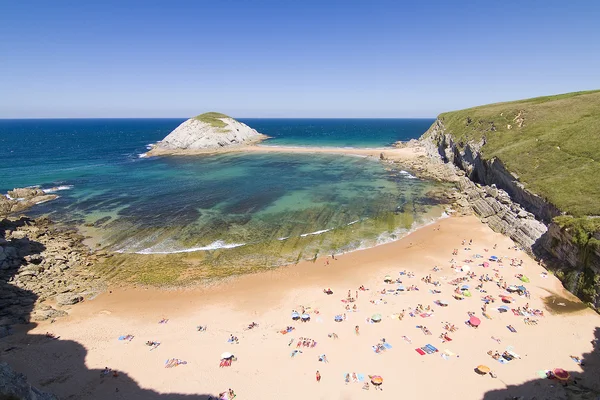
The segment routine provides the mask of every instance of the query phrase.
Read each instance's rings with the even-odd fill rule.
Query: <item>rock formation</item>
[[[25,210],[37,204],[56,199],[59,196],[52,194],[46,194],[42,189],[36,188],[17,188],[8,192],[8,196],[0,195],[0,217]]]
[[[147,153],[148,155],[171,154],[180,154],[206,152],[221,150],[232,147],[254,144],[269,138],[246,125],[226,115],[217,113],[205,113],[193,118],[191,118],[181,124],[160,142],[156,143],[152,149]]]
[[[9,333],[10,325],[56,318],[67,314],[62,306],[72,305],[103,289],[102,279],[90,270],[100,258],[107,256],[93,253],[82,243],[83,237],[73,230],[59,229],[46,218],[31,219],[26,217],[0,220],[0,337]],[[46,304],[47,299],[55,301],[58,309]]]
[[[29,384],[25,375],[16,372],[6,363],[0,363],[0,399],[5,399],[9,400],[13,399],[24,400],[58,400],[58,397],[50,393],[42,392]]]

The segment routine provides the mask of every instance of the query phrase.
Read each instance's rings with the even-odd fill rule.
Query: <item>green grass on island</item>
[[[224,118],[232,118],[224,114],[215,112],[207,112],[194,117],[192,118],[206,123],[207,123],[216,128],[224,128],[228,125],[221,120]]]
[[[499,158],[508,170],[515,174],[528,190],[543,197],[563,211],[576,217],[582,217],[600,214],[600,90],[579,92],[481,106],[442,114],[438,117],[461,148],[468,142],[479,142],[485,136],[486,143],[481,150],[483,159]]]

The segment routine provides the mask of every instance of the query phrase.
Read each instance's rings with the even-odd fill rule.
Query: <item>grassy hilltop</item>
[[[207,123],[214,127],[219,128],[223,128],[227,126],[221,119],[226,118],[232,118],[224,114],[215,112],[207,112],[194,117],[192,118],[201,121]]]
[[[516,174],[528,190],[544,197],[564,212],[577,217],[600,215],[600,90],[534,98],[531,99],[487,105],[458,111],[443,113],[438,118],[442,120],[447,130],[459,145],[472,141],[478,142],[485,136],[486,142],[481,151],[483,159],[499,158],[510,171]]]

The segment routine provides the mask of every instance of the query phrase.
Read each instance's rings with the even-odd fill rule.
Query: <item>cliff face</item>
[[[595,307],[600,309],[600,289],[597,282],[600,275],[600,249],[579,246],[567,229],[561,229],[552,219],[562,214],[556,206],[526,189],[517,176],[506,169],[501,160],[494,158],[487,160],[482,157],[481,149],[485,144],[485,138],[478,143],[456,143],[452,134],[448,133],[442,121],[437,119],[433,126],[422,136],[421,141],[432,158],[451,164],[462,171],[469,179],[461,178],[458,183],[459,187],[468,200],[474,212],[494,230],[506,234],[534,256],[542,259],[554,268],[567,289]]]
[[[149,152],[151,155],[162,152],[167,153],[212,151],[224,149],[228,147],[255,144],[267,138],[267,137],[246,125],[232,118],[225,116],[213,119],[213,123],[203,121],[201,116],[189,119],[180,125],[161,141],[157,143],[153,149]]]
[[[35,400],[59,400],[56,396],[52,394],[40,391],[29,384],[25,375],[16,372],[6,363],[0,363],[0,398],[4,399]]]

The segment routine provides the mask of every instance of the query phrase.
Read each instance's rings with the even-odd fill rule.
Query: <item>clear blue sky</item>
[[[444,111],[488,103],[572,91],[600,88],[600,1],[416,1],[405,4],[401,1],[287,1],[200,1],[60,1],[0,0],[0,118],[45,117],[188,117],[211,109],[239,117],[433,117]]]

